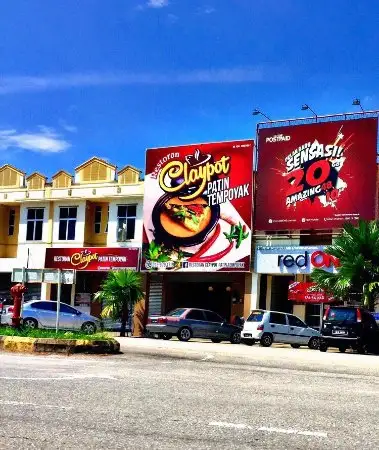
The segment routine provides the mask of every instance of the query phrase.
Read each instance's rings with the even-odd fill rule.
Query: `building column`
[[[254,272],[252,273],[250,272],[245,274],[245,283],[244,306],[244,318],[247,319],[253,309],[257,309],[259,306],[259,297],[260,279],[260,275]]]
[[[270,310],[271,308],[271,304],[272,286],[272,275],[268,275],[267,277],[267,281],[266,300],[266,310]]]
[[[51,284],[47,283],[42,283],[41,286],[41,300],[45,301],[47,300],[51,300]]]
[[[73,284],[71,286],[71,297],[70,302],[71,306],[74,306],[75,304],[75,298],[76,286],[77,285]]]

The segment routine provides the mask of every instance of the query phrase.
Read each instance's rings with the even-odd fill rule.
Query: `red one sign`
[[[360,218],[369,220],[375,217],[377,133],[377,118],[340,121],[263,129],[259,130],[259,150],[256,207],[256,229],[261,230],[325,229],[340,228],[345,221],[353,222]]]
[[[324,303],[329,303],[335,300],[334,299],[333,296],[327,295],[324,291],[317,288],[315,283],[309,282],[293,282],[289,284],[288,299],[291,301],[305,303],[313,303],[317,304]]]
[[[54,269],[71,269],[83,271],[105,271],[123,269],[134,270],[138,270],[139,262],[139,248],[112,248],[101,247],[97,248],[46,248],[45,268]]]

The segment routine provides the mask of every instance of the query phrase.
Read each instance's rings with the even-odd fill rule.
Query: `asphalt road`
[[[321,353],[307,350],[277,349],[265,349],[266,361],[277,361],[276,365],[258,364],[254,360],[250,366],[247,359],[240,363],[233,360],[211,358],[208,349],[203,355],[200,348],[193,357],[137,355],[131,351],[119,356],[97,357],[29,356],[0,353],[0,449],[180,449],[243,449],[247,448],[270,449],[354,449],[358,447],[369,449],[379,449],[379,442],[377,421],[379,416],[379,373],[375,367],[379,358],[366,356],[329,354],[335,360],[342,356],[343,365],[329,363],[329,367],[313,371],[312,366]],[[234,346],[219,343],[219,353],[229,353]],[[352,369],[340,370],[350,357]],[[280,353],[285,353],[286,366],[282,368]],[[258,348],[248,349],[254,354],[260,352]]]

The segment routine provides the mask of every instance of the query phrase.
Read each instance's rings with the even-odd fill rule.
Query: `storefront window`
[[[60,207],[59,231],[59,240],[75,240],[75,235],[77,215],[77,207]]]
[[[117,230],[117,241],[122,242],[129,240],[134,239],[135,233],[135,229],[136,215],[137,205],[118,205],[117,225],[118,223]]]
[[[102,213],[102,206],[97,206],[95,207],[94,230],[95,234],[97,234],[101,233],[101,229]]]
[[[318,329],[320,325],[320,315],[321,313],[320,308],[322,308],[322,305],[318,304],[306,304],[305,314],[305,318],[306,322],[310,327]]]
[[[14,209],[10,209],[9,214],[8,235],[8,236],[12,236],[14,235],[15,223],[15,211]]]
[[[31,241],[38,241],[42,240],[42,234],[44,214],[44,208],[29,208],[27,212],[27,231],[26,240]]]

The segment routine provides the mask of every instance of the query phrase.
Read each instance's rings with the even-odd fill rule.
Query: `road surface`
[[[379,384],[378,357],[332,353],[325,355],[315,351],[280,348],[262,349],[258,347],[248,348],[226,344],[209,344],[195,343],[185,348],[182,359],[178,350],[180,343],[154,343],[174,352],[175,356],[140,355],[127,350],[123,355],[93,357],[33,356],[0,353],[0,449],[180,449],[282,449],[354,449],[358,447],[369,449],[379,448],[377,419],[379,415]],[[236,359],[225,355],[247,351],[254,356]],[[155,344],[148,342],[151,351]]]

